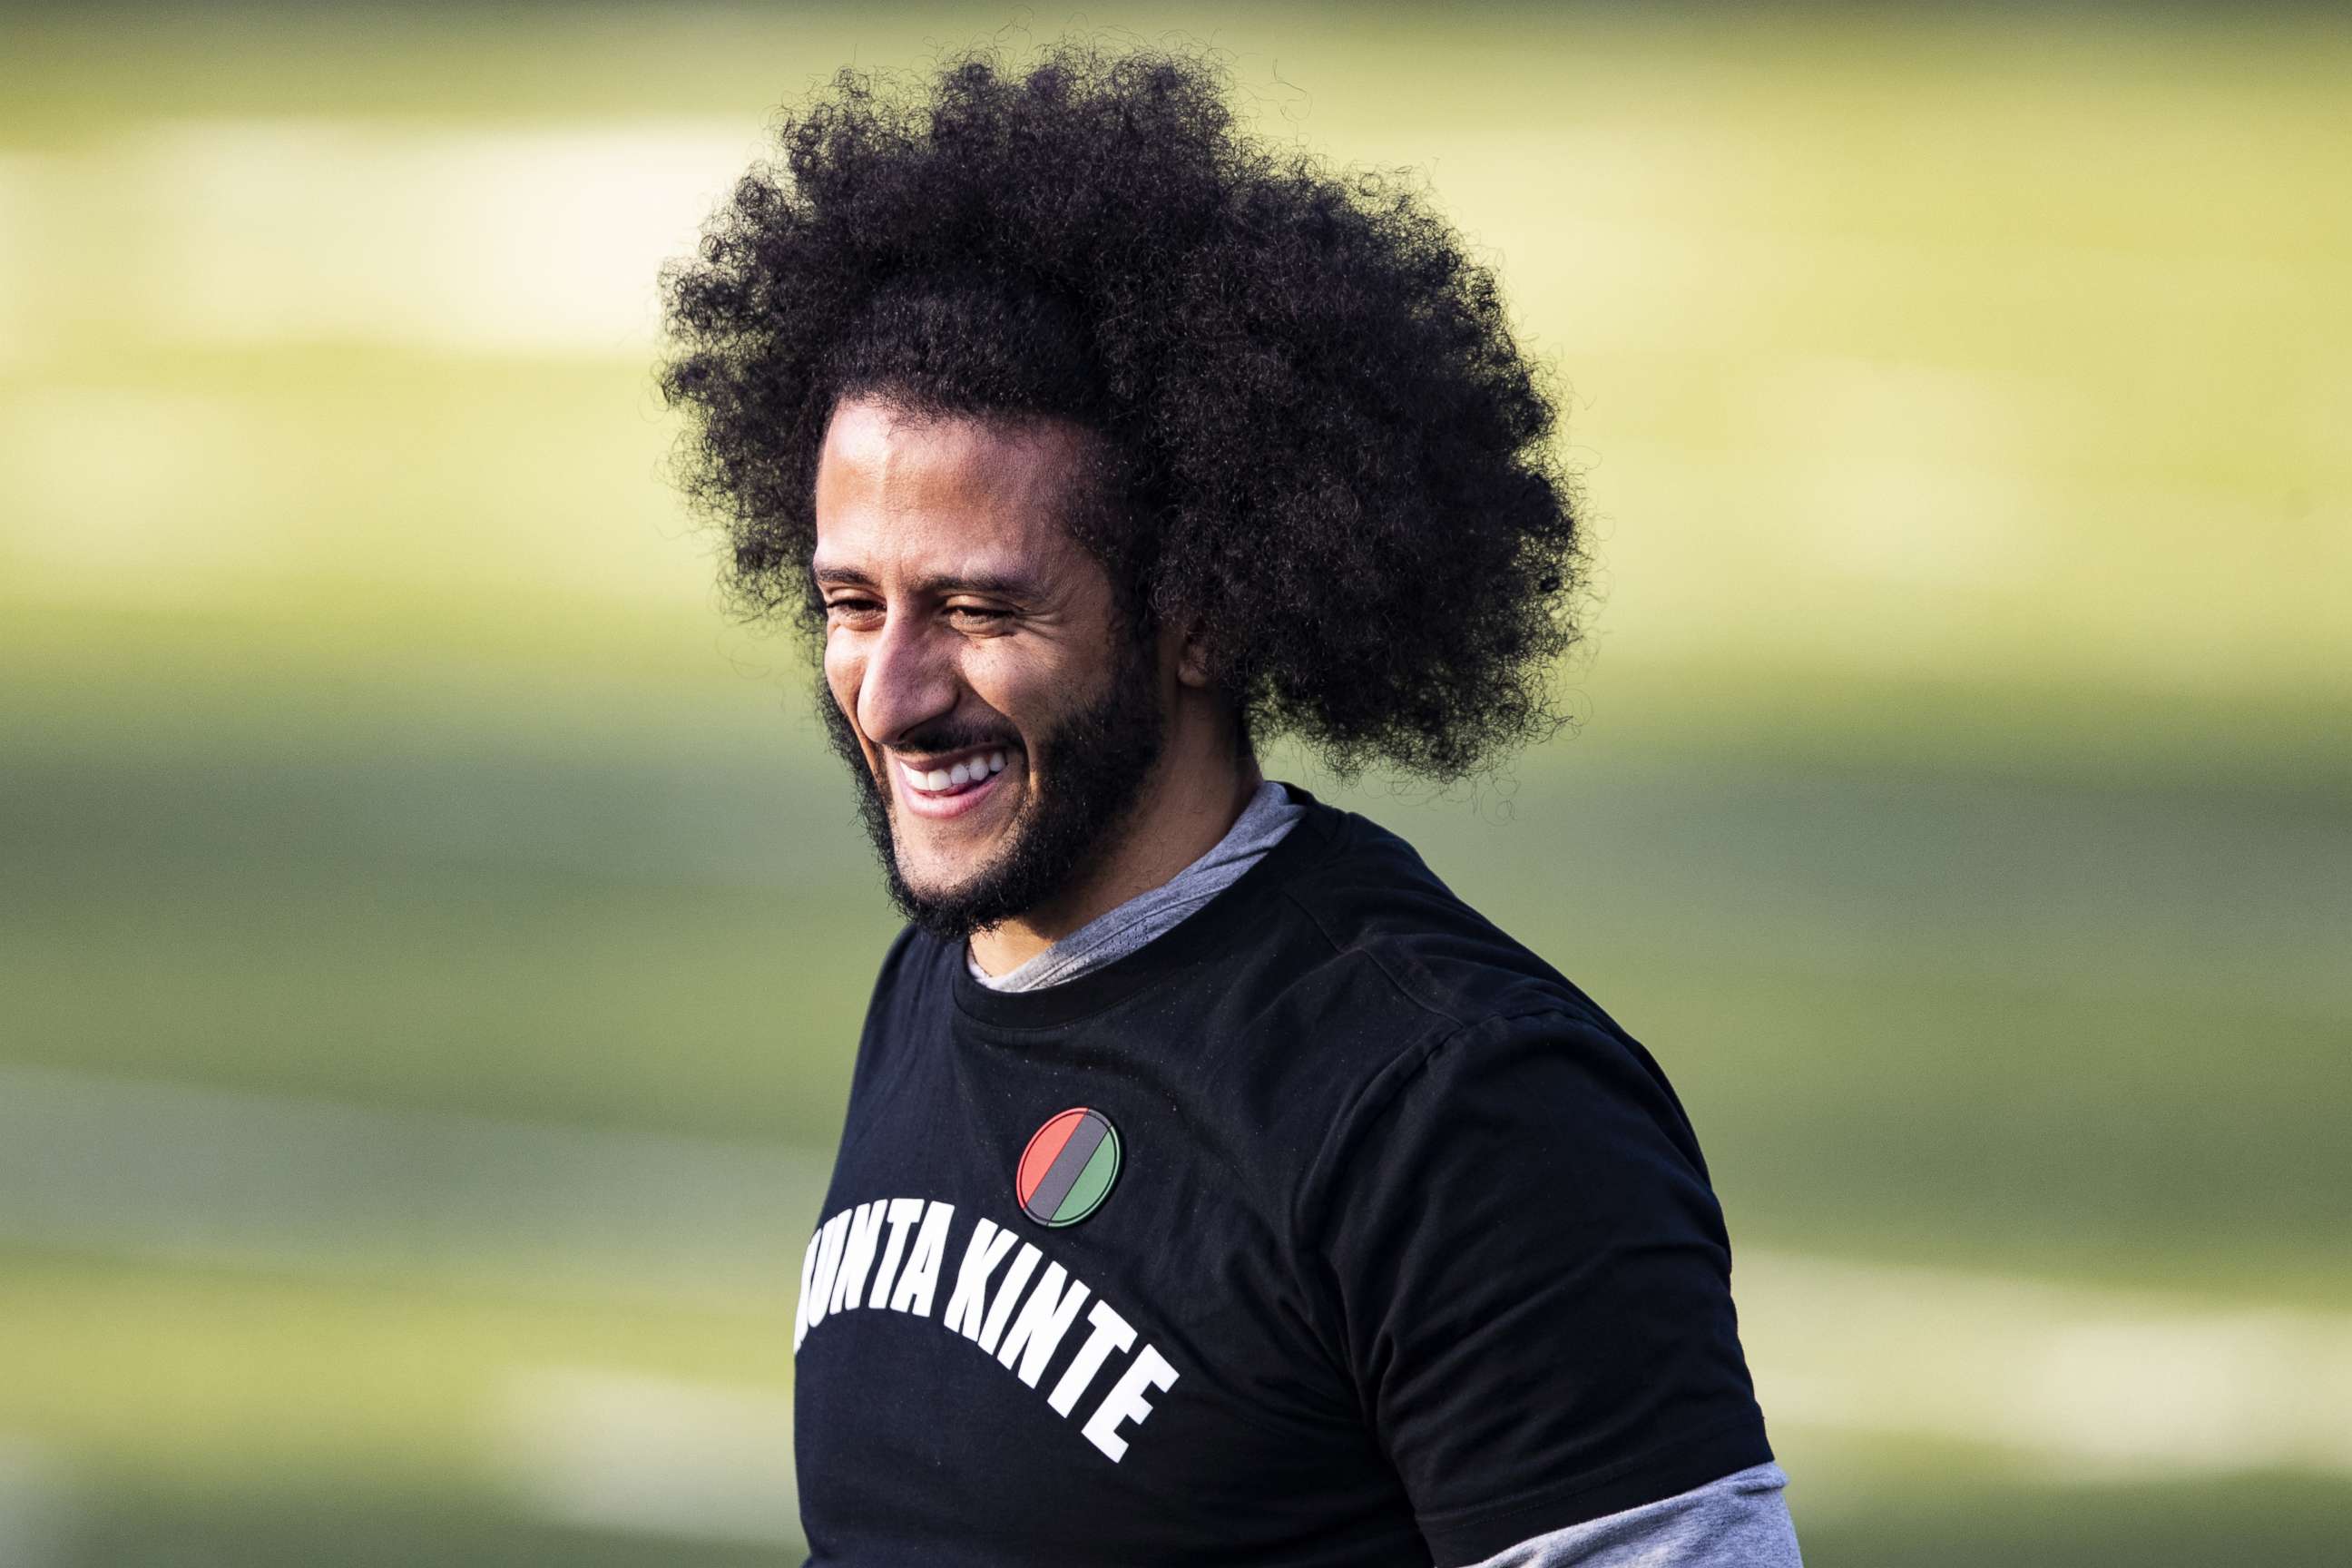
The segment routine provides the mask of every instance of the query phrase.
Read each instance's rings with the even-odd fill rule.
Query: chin
[[[971,850],[950,856],[924,853],[909,855],[902,837],[898,857],[898,878],[908,892],[925,902],[945,903],[961,900],[976,890],[985,881],[992,859],[986,845],[976,846]]]

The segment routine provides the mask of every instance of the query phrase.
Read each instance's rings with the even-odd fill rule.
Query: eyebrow
[[[1013,574],[978,572],[937,574],[917,580],[912,585],[915,592],[925,596],[942,596],[957,593],[977,593],[1014,599],[1036,598],[1041,591],[1034,580]],[[812,566],[812,577],[820,587],[850,587],[878,591],[880,584],[867,573],[855,566],[821,564]]]

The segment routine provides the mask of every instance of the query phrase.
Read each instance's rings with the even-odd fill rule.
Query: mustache
[[[943,721],[909,731],[897,742],[878,749],[893,754],[935,754],[989,747],[1012,751],[1020,749],[1017,735],[980,723]]]

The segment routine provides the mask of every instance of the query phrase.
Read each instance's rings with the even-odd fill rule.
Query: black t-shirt
[[[797,1465],[812,1563],[825,1564],[1465,1564],[1533,1536],[1680,1492],[1771,1458],[1736,1333],[1726,1233],[1691,1127],[1654,1061],[1579,990],[1455,898],[1396,836],[1290,789],[1307,813],[1263,861],[1177,927],[1105,968],[1034,993],[992,993],[967,973],[961,946],[908,931],[885,961],[865,1028],[831,1191],[803,1265],[796,1345]]]

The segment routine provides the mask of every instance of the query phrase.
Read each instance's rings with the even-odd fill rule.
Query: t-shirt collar
[[[1297,869],[1320,858],[1337,839],[1347,817],[1296,784],[1282,784],[1290,800],[1306,809],[1295,826],[1246,872],[1171,928],[1126,955],[1061,984],[1026,992],[1001,992],[983,985],[968,972],[962,942],[942,943],[950,967],[949,980],[956,1007],[979,1021],[1006,1027],[1052,1028],[1095,1014],[1190,966],[1249,931],[1251,912],[1275,896]]]

